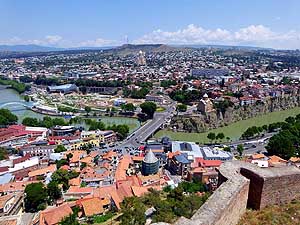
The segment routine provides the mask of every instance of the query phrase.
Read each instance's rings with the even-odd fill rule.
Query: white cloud
[[[265,26],[261,25],[251,25],[247,27],[240,29],[236,31],[231,31],[224,29],[219,28],[213,30],[207,29],[197,26],[193,24],[189,24],[186,28],[180,29],[176,31],[164,31],[160,29],[154,31],[148,34],[143,35],[142,37],[134,41],[134,43],[154,43],[177,44],[210,44],[245,45],[249,45],[265,47],[282,48],[300,48],[299,37],[300,37],[300,33],[295,31],[291,31],[284,33],[280,33],[272,31],[271,29]]]
[[[233,31],[221,28],[213,29],[206,29],[200,26],[191,24],[179,30],[171,31],[166,31],[159,29],[150,32],[133,41],[134,44],[148,44],[152,43],[175,44],[209,44],[232,45],[243,45],[278,48],[285,49],[300,49],[300,31],[291,30],[286,32],[276,32],[263,25],[252,25]],[[55,35],[51,34],[39,39],[32,39],[26,40],[18,37],[14,37],[8,40],[0,40],[0,44],[9,44],[13,45],[18,44],[34,44],[47,46],[66,47],[90,47],[113,46],[120,45],[125,42],[101,38],[91,39],[92,40],[72,41],[64,38],[59,35]]]
[[[49,35],[45,37],[47,43],[48,42],[50,44],[55,44],[62,40],[63,38],[61,36],[57,35]]]
[[[94,47],[109,46],[117,44],[117,42],[113,40],[104,39],[100,38],[98,38],[94,40],[90,40],[79,42],[81,43],[76,44],[76,47]]]
[[[63,40],[63,39],[61,36],[57,35],[48,35],[41,39],[26,39],[26,40],[19,37],[14,37],[10,39],[1,41],[0,39],[0,43],[2,44],[15,45],[22,45],[31,44],[49,46],[53,46],[60,45]]]

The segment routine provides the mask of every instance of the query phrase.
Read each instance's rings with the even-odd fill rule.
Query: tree
[[[36,212],[44,209],[46,205],[47,195],[47,190],[42,183],[38,182],[40,183],[32,183],[27,185],[25,189],[25,199],[24,197],[25,211],[28,212]]]
[[[146,209],[145,205],[136,197],[126,197],[122,203],[121,202],[122,213],[123,213],[121,217],[121,225],[144,225],[146,221],[145,214],[144,214]]]
[[[231,152],[231,148],[227,146],[223,148],[223,151],[230,152]]]
[[[89,106],[85,106],[85,110],[88,115],[91,111],[91,107]]]
[[[62,184],[63,186],[63,190],[67,190],[69,187],[69,180],[75,178],[79,176],[79,173],[75,171],[68,171],[63,169],[59,169],[53,173],[51,177],[53,182],[56,182],[58,184]]]
[[[59,225],[79,225],[81,224],[77,221],[76,216],[77,218],[76,213],[72,213],[72,214],[64,218],[63,219],[60,223],[59,221]]]
[[[216,137],[215,133],[211,132],[209,133],[208,133],[207,137],[211,142],[212,143],[216,138]]]
[[[53,201],[58,199],[61,198],[62,194],[61,189],[58,185],[58,183],[54,181],[51,181],[47,186],[47,191],[49,199],[50,202],[54,202]]]
[[[242,156],[244,149],[243,145],[241,144],[240,143],[237,147],[237,152],[238,152],[240,156]]]
[[[157,105],[153,102],[145,102],[140,105],[141,108],[143,113],[148,114],[146,115],[150,118],[153,118],[153,116],[157,108]]]
[[[80,170],[81,170],[87,166],[87,163],[83,162],[82,162],[80,166]]]
[[[181,112],[185,112],[187,109],[187,105],[183,104],[178,104],[176,108],[177,110],[177,111]]]
[[[136,108],[132,103],[129,103],[121,105],[121,109],[125,111],[126,112],[134,112]]]
[[[267,151],[268,150],[269,155],[276,155],[282,158],[287,160],[291,157],[295,155],[296,150],[293,142],[295,141],[295,137],[294,136],[290,131],[286,130],[285,130],[271,137],[267,146],[266,147]]]
[[[37,118],[25,117],[22,122],[23,125],[28,126],[36,127],[40,125],[38,120]]]
[[[6,149],[2,147],[0,147],[0,160],[8,159],[9,156],[8,155],[7,149]]]
[[[67,150],[63,145],[57,145],[57,146],[54,150],[55,153],[59,153],[64,152]]]
[[[225,137],[224,133],[220,132],[222,133],[218,133],[216,136],[216,140],[217,139],[223,140]]]
[[[58,170],[61,166],[65,165],[68,165],[68,161],[65,159],[59,159],[61,160],[56,160],[56,163],[55,161],[57,168]]]
[[[72,153],[68,153],[66,156],[68,164],[70,161],[70,160],[73,156],[73,154]]]
[[[4,126],[16,123],[18,119],[18,117],[12,113],[11,114],[10,110],[6,109],[0,109],[0,125]]]

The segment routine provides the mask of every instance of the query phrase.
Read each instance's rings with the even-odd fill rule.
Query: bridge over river
[[[3,102],[0,104],[0,108],[4,108],[8,106],[20,105],[26,108],[31,109],[34,105],[34,103],[33,102],[19,101],[12,101],[10,102]]]

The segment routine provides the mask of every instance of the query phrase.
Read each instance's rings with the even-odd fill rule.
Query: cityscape
[[[218,7],[215,3],[188,1],[119,1],[103,2],[74,0],[73,5],[68,1],[21,2],[4,0],[0,5],[4,9],[0,21],[0,76],[0,225],[87,225],[91,224],[148,225],[237,225],[300,224],[300,53],[298,24],[291,21],[299,19],[298,11],[300,4],[292,0],[282,5],[277,1],[239,3],[229,0],[221,0]],[[256,11],[253,16],[248,14],[248,9]],[[17,16],[8,22],[9,14]],[[213,9],[216,17],[210,16]],[[236,18],[236,26],[231,23]]]

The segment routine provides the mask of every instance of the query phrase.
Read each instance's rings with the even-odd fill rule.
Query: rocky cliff
[[[174,116],[171,122],[171,127],[177,127],[177,131],[196,132],[205,132],[212,129],[225,126],[231,123],[266,114],[267,113],[289,109],[300,106],[300,95],[295,96],[287,95],[286,96],[266,99],[263,101],[256,102],[255,104],[240,106],[236,106],[227,108],[224,113],[217,110],[206,115],[199,114],[187,115]]]

